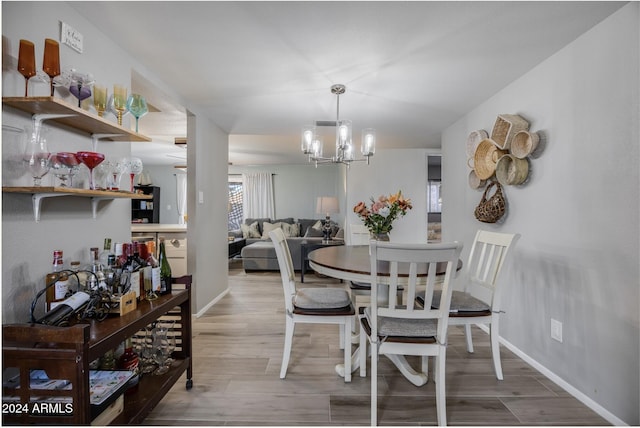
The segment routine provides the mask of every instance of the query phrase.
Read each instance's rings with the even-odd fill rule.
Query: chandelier
[[[327,163],[342,163],[349,167],[352,162],[365,161],[369,164],[369,158],[374,155],[375,151],[376,137],[375,129],[369,128],[363,129],[361,139],[361,154],[365,157],[357,160],[352,139],[352,124],[350,120],[340,120],[339,109],[339,97],[346,92],[346,87],[341,84],[336,84],[331,87],[331,93],[335,94],[337,98],[336,121],[318,121],[315,126],[307,126],[303,127],[301,148],[304,154],[307,154],[309,162],[314,162],[316,167],[320,164]],[[336,152],[333,157],[323,157],[323,143],[322,136],[318,134],[316,126],[336,126]]]

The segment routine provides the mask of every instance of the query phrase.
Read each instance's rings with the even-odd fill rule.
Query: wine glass
[[[93,94],[93,103],[99,117],[103,117],[104,113],[107,108],[107,88],[101,85],[95,84]]]
[[[45,129],[39,124],[34,124],[30,137],[28,140],[23,158],[27,168],[34,180],[34,186],[36,187],[41,186],[41,179],[49,172],[51,165],[51,154],[48,150],[45,135]]]
[[[127,88],[123,85],[118,84],[114,84],[113,95],[113,100],[114,108],[117,114],[117,119],[118,125],[122,126],[122,118],[125,111],[127,111]]]
[[[135,175],[140,174],[143,170],[143,164],[141,159],[134,157],[130,157],[127,163],[127,170],[130,176],[130,190],[133,194],[134,190],[134,181]]]
[[[69,89],[72,95],[78,98],[78,107],[80,108],[83,100],[91,96],[91,91],[90,87],[94,82],[92,74],[85,74],[77,72],[73,72],[71,78],[71,83]]]
[[[154,345],[155,327],[156,323],[153,323],[146,326],[144,332],[144,340],[142,348],[140,355],[142,358],[142,373],[147,374],[151,373],[155,371],[154,350]]]
[[[47,38],[45,40],[43,62],[43,71],[50,77],[50,82],[51,96],[55,95],[54,94],[54,78],[60,74],[60,67],[59,46],[58,42],[52,39]]]
[[[97,166],[94,170],[94,175],[95,185],[97,189],[108,189],[111,177],[111,171],[112,165],[110,161],[105,159],[104,161]]]
[[[93,172],[94,168],[100,164],[105,158],[104,154],[95,152],[82,151],[76,153],[77,158],[89,169],[90,173],[90,190],[96,190],[94,183],[93,176]]]
[[[153,341],[154,354],[154,358],[160,367],[153,373],[156,375],[160,375],[164,374],[168,371],[170,366],[168,363],[169,358],[173,351],[175,346],[175,339],[171,331],[171,326],[166,324],[158,324],[155,329],[155,333]]]
[[[77,173],[80,163],[75,153],[67,152],[59,152],[52,155],[51,167],[55,176],[59,178],[61,182],[61,187],[72,187],[72,178]],[[66,184],[68,178],[69,180],[69,185]]]
[[[132,94],[128,97],[127,104],[127,108],[130,113],[135,117],[136,121],[136,127],[135,131],[138,132],[138,122],[139,118],[145,115],[148,111],[147,103],[145,99],[142,95],[138,94]]]
[[[27,40],[21,39],[19,47],[18,64],[18,70],[25,78],[25,97],[27,97],[28,91],[28,82],[30,78],[36,75],[35,52],[35,47],[32,42]]]
[[[124,158],[117,161],[111,160],[111,178],[109,186],[109,189],[115,191],[119,190],[119,184],[121,180],[122,175],[127,169],[127,158]]]

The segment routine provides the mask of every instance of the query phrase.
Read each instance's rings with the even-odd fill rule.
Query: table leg
[[[304,276],[306,268],[306,261],[307,257],[306,250],[306,246],[302,244],[301,249],[301,267],[300,269],[301,283],[304,283]]]
[[[360,349],[359,347],[354,350],[354,351],[351,357],[351,371],[352,373],[359,369],[360,365],[360,359],[359,357],[360,353]],[[344,378],[345,372],[344,364],[337,364],[335,367],[335,371],[339,376]]]

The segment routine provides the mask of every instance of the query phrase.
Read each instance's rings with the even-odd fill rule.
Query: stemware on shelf
[[[46,128],[42,127],[41,123],[34,123],[30,130],[29,137],[26,146],[23,161],[25,162],[26,168],[33,178],[35,187],[42,185],[41,184],[41,180],[49,171],[51,166],[50,157],[51,159],[51,154],[48,150],[46,138],[45,136]]]
[[[156,323],[155,322],[146,326],[144,332],[144,340],[142,348],[140,355],[141,359],[141,370],[143,374],[149,374],[155,371],[156,367],[154,356],[154,345],[155,327]]]
[[[117,119],[118,125],[122,126],[122,119],[125,111],[127,111],[127,88],[123,85],[118,84],[114,84],[113,93],[113,106],[116,111],[117,115]]]
[[[46,38],[44,46],[43,67],[43,71],[49,76],[50,80],[50,84],[51,96],[55,95],[54,94],[54,78],[60,74],[60,67],[59,46],[58,42],[52,39]]]
[[[95,152],[82,151],[76,153],[77,158],[89,169],[90,173],[90,190],[96,190],[96,187],[94,183],[93,174],[94,168],[100,164],[105,158],[104,154]]]
[[[105,159],[104,161],[97,166],[94,170],[94,184],[96,189],[105,190],[110,187],[111,175],[111,170],[112,166],[109,160]]]
[[[80,108],[83,100],[91,96],[91,87],[94,82],[93,76],[89,73],[86,74],[78,72],[72,72],[71,78],[71,82],[69,87],[69,91],[78,99],[78,107]]]
[[[104,113],[107,108],[107,99],[108,101],[107,93],[107,89],[104,85],[95,84],[93,92],[93,103],[99,117],[103,117]]]
[[[51,168],[55,176],[58,177],[61,182],[61,187],[73,187],[73,176],[78,172],[80,163],[75,153],[69,152],[58,152],[53,155],[51,159]],[[67,178],[69,182],[67,186]]]
[[[142,95],[138,94],[132,94],[128,96],[127,104],[127,108],[130,113],[135,117],[136,121],[136,126],[135,131],[138,132],[138,124],[139,118],[143,116],[148,112],[148,108],[146,100]]]
[[[21,39],[19,44],[18,65],[18,70],[25,78],[25,98],[28,94],[28,83],[30,78],[36,75],[35,50],[34,44],[30,41]]]
[[[113,190],[115,191],[119,190],[120,183],[122,175],[126,172],[127,168],[127,158],[124,158],[117,161],[113,160],[110,162],[111,166],[111,171],[110,169],[111,177],[109,184],[109,190]]]
[[[141,159],[134,157],[128,158],[127,167],[127,171],[130,177],[130,190],[133,194],[134,190],[134,181],[135,175],[140,174],[143,170],[143,164]]]

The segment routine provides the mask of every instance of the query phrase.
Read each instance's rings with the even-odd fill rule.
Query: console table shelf
[[[3,105],[9,106],[33,114],[62,114],[71,116],[51,119],[52,121],[57,122],[90,134],[120,134],[104,138],[112,141],[139,142],[148,142],[152,140],[148,137],[125,128],[113,122],[70,104],[61,99],[49,96],[42,96],[38,97],[2,97]]]
[[[36,222],[40,221],[41,204],[42,200],[48,198],[64,196],[72,196],[90,198],[92,207],[92,213],[94,220],[97,216],[97,208],[100,201],[125,198],[130,199],[151,199],[151,196],[142,194],[120,191],[94,190],[64,187],[2,187],[3,193],[10,193],[29,194],[32,196],[34,216]]]
[[[117,425],[140,424],[186,371],[186,389],[192,389],[191,301],[191,275],[173,279],[173,284],[183,284],[185,288],[160,297],[152,302],[142,300],[135,310],[119,317],[112,317],[100,322],[92,320],[67,327],[54,327],[35,324],[3,325],[3,370],[12,367],[18,368],[21,374],[20,387],[12,392],[3,387],[3,394],[19,395],[23,402],[33,401],[42,391],[29,389],[29,373],[31,369],[44,369],[51,379],[68,379],[74,388],[55,394],[69,397],[72,401],[73,414],[47,418],[46,423],[63,425],[80,424],[88,425],[94,416],[90,405],[89,382],[89,363],[108,351],[116,348],[126,339],[161,317],[170,313],[172,317],[179,316],[180,320],[176,322],[176,329],[179,333],[180,346],[172,355],[174,360],[169,371],[162,375],[147,375],[141,377],[137,391],[127,395],[124,401],[124,410],[110,423]],[[3,415],[3,424],[24,424],[43,423],[42,417],[26,414]],[[174,316],[175,308],[180,310]]]

